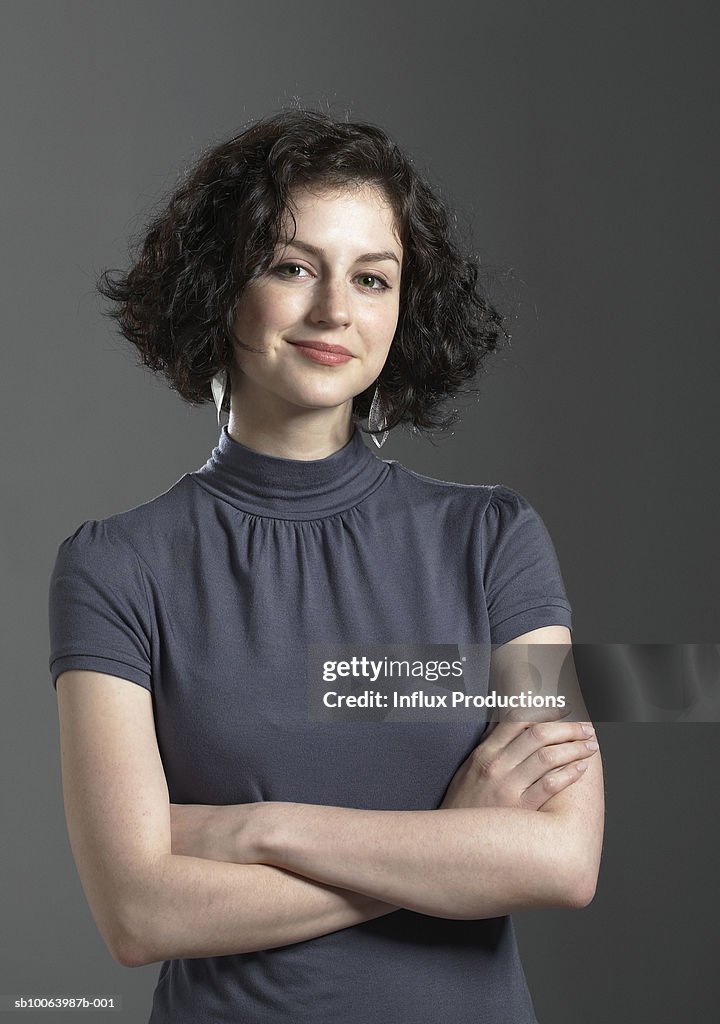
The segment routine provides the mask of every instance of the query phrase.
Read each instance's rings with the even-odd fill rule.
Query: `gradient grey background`
[[[675,2],[582,4],[566,2],[399,3],[101,2],[24,0],[0,5],[3,279],[3,547],[2,880],[0,994],[122,994],[125,1009],[114,1020],[145,1022],[159,964],[129,971],[112,961],[91,919],[70,852],[62,807],[56,702],[47,670],[47,585],[58,544],[86,518],[101,518],[147,500],[205,461],[218,438],[213,405],[193,410],[134,362],[134,355],[101,316],[92,284],[100,268],[124,265],[128,239],[183,168],[208,147],[293,99],[384,125],[441,189],[486,260],[515,271],[496,297],[519,302],[512,347],[496,362],[454,436],[433,444],[394,432],[382,453],[430,475],[467,482],[505,483],[522,491],[542,514],[556,545],[573,609],[576,641],[598,643],[711,643],[719,641],[717,419],[719,366],[716,193],[718,177],[716,4]],[[599,730],[607,781],[607,839],[597,896],[589,909],[516,915],[524,963],[541,1024],[714,1021],[717,1010],[718,725],[606,725]],[[62,1019],[109,1019],[91,1012]]]

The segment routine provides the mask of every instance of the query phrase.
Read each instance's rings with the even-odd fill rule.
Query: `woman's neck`
[[[308,461],[322,459],[334,453],[347,444],[353,434],[352,403],[348,402],[342,406],[323,409],[303,409],[296,407],[280,417],[275,409],[237,410],[232,402],[227,431],[233,439],[256,452],[280,458]]]

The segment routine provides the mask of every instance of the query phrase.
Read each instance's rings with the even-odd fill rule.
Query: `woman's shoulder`
[[[438,495],[442,494],[453,495],[475,504],[480,500],[487,506],[491,505],[499,509],[506,508],[521,508],[531,505],[526,497],[514,488],[502,483],[464,482],[445,479],[421,473],[395,460],[386,460],[397,478],[416,490]]]
[[[445,513],[465,522],[470,521],[475,529],[480,527],[489,545],[495,539],[519,529],[526,536],[528,532],[543,533],[545,528],[541,515],[525,494],[513,487],[503,483],[477,483],[453,481],[421,473],[393,460],[390,464],[397,488],[403,491],[404,504],[409,508],[423,508],[430,512]]]
[[[396,460],[385,460],[398,479],[407,479],[411,485],[415,485],[418,489],[437,490],[459,493],[481,493],[491,491],[494,485],[481,483],[464,483],[437,477],[422,473]]]
[[[142,558],[143,550],[161,540],[165,543],[170,542],[182,518],[177,515],[188,494],[192,493],[183,476],[164,492],[139,504],[104,517],[85,519],[68,535],[59,542],[56,558],[67,561],[78,560],[84,562],[95,561],[100,565],[126,556],[130,549]]]

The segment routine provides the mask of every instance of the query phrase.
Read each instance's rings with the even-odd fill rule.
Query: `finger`
[[[532,754],[545,748],[550,748],[556,745],[576,741],[596,741],[595,731],[591,722],[541,722],[528,727],[512,742],[512,753],[518,761],[523,761]]]
[[[491,772],[500,777],[512,777],[513,786],[521,793],[549,773],[573,761],[586,759],[599,749],[592,728],[588,723],[567,722],[563,723],[543,723],[541,728],[528,728],[503,749],[494,754],[481,748],[477,749],[474,756],[476,770]]]
[[[528,787],[557,769],[575,762],[581,762],[593,756],[598,751],[598,745],[596,741],[583,739],[566,743],[542,747],[516,768],[516,775]]]
[[[533,717],[528,717],[529,711],[519,709],[512,709],[502,717],[490,723],[483,736],[481,742],[486,743],[491,735],[498,748],[506,745],[532,725],[547,722],[562,722],[570,713],[570,709],[564,710],[556,708],[543,709],[542,718],[538,718],[539,711],[530,712]]]
[[[538,810],[553,796],[569,787],[582,778],[587,768],[587,762],[583,760],[574,762],[546,774],[527,789],[522,795],[521,799],[523,806],[531,809]]]
[[[542,747],[564,742],[581,739],[594,739],[594,731],[590,723],[555,721],[546,721],[530,726],[526,723],[506,720],[498,724],[490,738],[483,741],[477,749],[478,759],[488,763],[501,760],[499,767],[511,770],[525,761],[532,754]]]

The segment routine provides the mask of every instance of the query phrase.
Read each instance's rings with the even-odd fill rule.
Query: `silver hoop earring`
[[[217,416],[218,426],[221,426],[221,414],[228,382],[228,372],[224,369],[218,372],[212,379],[211,384],[213,399],[217,409]]]
[[[381,448],[387,439],[389,432],[387,425],[387,421],[385,412],[380,394],[379,385],[376,386],[368,417],[368,426],[371,431],[382,431],[379,437],[374,433],[371,435],[378,448]]]

